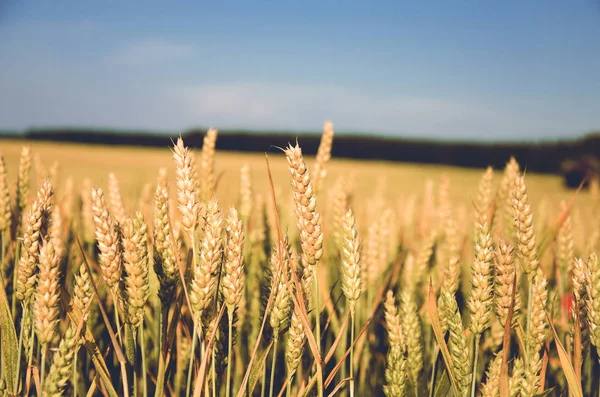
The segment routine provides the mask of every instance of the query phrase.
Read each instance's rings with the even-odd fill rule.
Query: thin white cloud
[[[122,65],[141,65],[190,56],[194,53],[195,49],[193,45],[186,43],[176,42],[163,39],[146,39],[129,44],[114,53],[108,55],[106,59],[108,63]]]
[[[461,129],[467,134],[471,131],[478,131],[497,123],[499,119],[508,119],[507,115],[478,103],[467,103],[453,99],[428,97],[394,96],[382,97],[343,87],[316,85],[244,83],[235,84],[231,83],[173,87],[169,92],[170,97],[181,104],[183,120],[191,118],[212,125],[258,128],[287,128],[314,129],[325,119],[333,119],[339,129],[359,131],[396,132],[442,137],[454,134]]]

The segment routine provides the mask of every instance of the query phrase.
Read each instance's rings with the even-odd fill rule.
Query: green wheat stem
[[[142,385],[143,397],[147,397],[147,380],[146,367],[145,348],[144,325],[143,320],[139,330],[140,336],[141,357],[142,373]]]
[[[320,318],[319,294],[318,279],[317,269],[315,264],[313,269],[314,279],[315,305],[316,329],[316,333],[317,351],[319,354],[319,358],[320,360],[321,346]],[[318,383],[317,381],[318,395],[320,397],[324,397],[323,386],[323,375],[322,371],[317,371]],[[321,365],[321,363],[318,364]]]
[[[273,350],[272,359],[271,374],[270,378],[269,397],[273,397],[273,393],[275,377],[275,369],[277,354],[277,348],[278,338],[277,334],[274,338]]]
[[[186,390],[186,397],[190,396],[191,383],[193,368],[195,353],[195,349],[197,334],[197,328],[198,327],[194,326],[191,349],[189,366],[188,367],[187,383]]]
[[[78,356],[77,352],[76,352],[73,359],[73,368],[72,381],[73,393],[73,397],[77,397],[77,368]]]
[[[262,372],[261,381],[261,397],[265,397],[266,383],[266,365],[263,365]]]
[[[434,388],[436,376],[437,376],[437,365],[436,365],[439,352],[439,347],[435,341],[434,342],[434,352],[432,360],[432,372],[430,380],[430,384],[429,397],[433,397],[434,396],[435,388]]]
[[[18,390],[19,385],[21,364],[21,357],[23,348],[24,328],[25,319],[29,314],[27,309],[28,305],[23,305],[21,322],[19,334],[18,352],[17,369],[15,375],[15,384]]]
[[[113,300],[114,314],[117,333],[120,345],[123,346],[123,339],[122,341],[120,322],[118,310],[118,306],[117,295],[116,291],[113,290]]]
[[[17,272],[16,270],[18,258],[20,257],[20,252],[21,244],[19,243],[19,239],[17,239],[16,242],[16,247],[14,260],[15,266],[13,266],[13,291],[11,299],[11,307],[13,318],[13,320],[16,320],[17,313],[16,296],[15,289],[16,291],[17,279]]]
[[[166,367],[165,359],[166,355],[163,351],[165,345],[166,331],[166,326],[168,321],[168,317],[169,307],[165,305],[161,301],[161,314],[159,322],[159,336],[158,340],[159,344],[158,370],[158,374],[156,382],[155,397],[162,397],[164,390],[164,383],[165,365]]]
[[[217,397],[216,388],[216,376],[217,378],[216,369],[216,355],[214,347],[210,350],[212,350],[212,361],[211,365],[212,377],[212,389],[213,397]]]
[[[41,358],[40,379],[40,390],[43,390],[44,379],[45,373],[47,346],[48,345],[44,343],[41,347]]]
[[[30,347],[29,352],[28,363],[28,367],[29,369],[32,365],[33,361],[33,353],[34,349],[33,347],[34,339],[34,335],[35,333],[33,329],[33,323],[30,332],[31,332],[30,336],[30,340],[29,345]]]
[[[354,371],[353,354],[354,348],[353,341],[354,343],[355,324],[355,320],[354,307],[351,310],[351,327],[350,334],[351,332],[350,345],[351,343],[350,352],[350,378],[351,376],[350,383],[350,397],[354,397],[354,389],[355,385],[354,378]]]
[[[473,361],[472,372],[471,395],[471,397],[475,397],[476,393],[477,370],[478,361],[479,347],[480,342],[481,334],[477,334],[474,338]]]
[[[207,353],[208,355],[205,342],[201,340],[201,336],[199,334],[198,338],[201,348],[201,356],[203,360],[205,356]],[[209,382],[208,378],[207,378],[204,383],[205,395],[206,396],[208,397],[209,395]]]
[[[233,335],[232,337],[233,310],[229,310],[228,313],[228,354],[227,367],[226,390],[226,397],[230,397],[231,370],[232,350],[232,343]]]

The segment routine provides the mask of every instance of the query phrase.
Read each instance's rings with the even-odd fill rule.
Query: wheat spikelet
[[[596,253],[592,253],[587,261],[586,284],[586,290],[587,294],[586,303],[586,310],[590,341],[596,348],[600,355],[600,261]]]
[[[437,237],[437,233],[433,230],[427,237],[421,241],[417,255],[415,259],[415,263],[414,274],[410,275],[414,280],[405,286],[409,289],[414,288],[422,282],[427,276],[431,259],[433,254],[433,250]]]
[[[46,181],[39,190],[37,197],[28,213],[25,217],[24,232],[21,248],[21,255],[17,267],[17,273],[16,298],[22,301],[28,301],[33,295],[35,285],[40,246],[45,235],[49,217],[48,212],[51,206],[52,188],[49,182]]]
[[[75,212],[74,209],[74,182],[73,177],[69,175],[66,179],[64,185],[64,189],[60,199],[61,205],[60,205],[62,213],[65,219],[65,224],[72,227],[72,224]]]
[[[61,207],[55,204],[52,208],[51,218],[49,228],[49,234],[55,248],[58,257],[61,258],[65,255],[65,243],[66,239],[64,231],[63,218],[61,212]]]
[[[121,228],[122,232],[123,260],[123,277],[122,279],[126,305],[125,321],[136,327],[142,324],[144,314],[144,308],[149,296],[149,276],[147,227],[142,214],[138,211],[135,219],[127,217],[125,218]]]
[[[478,190],[475,206],[476,215],[475,226],[477,228],[479,224],[490,224],[490,219],[488,219],[491,210],[493,197],[492,191],[493,189],[493,181],[494,173],[492,167],[488,166],[480,180]]]
[[[72,368],[74,360],[78,350],[79,339],[72,324],[61,339],[57,352],[54,355],[53,361],[47,377],[44,382],[44,388],[42,396],[47,397],[59,397],[64,395],[64,390],[73,372]]]
[[[109,212],[101,189],[92,189],[91,195],[92,203],[92,210],[94,214],[95,232],[95,237],[98,243],[99,253],[99,264],[101,268],[103,277],[109,288],[113,289],[116,288],[121,277],[122,253],[121,241],[118,224]]]
[[[513,290],[513,285],[516,274],[516,267],[513,258],[513,247],[500,240],[496,253],[495,280],[494,289],[496,301],[496,313],[503,327],[507,320],[509,311],[511,306]],[[515,293],[512,322],[511,326],[516,326],[520,307],[520,295],[517,289]]]
[[[379,273],[380,275],[379,260],[379,222],[373,222],[368,229],[366,243],[363,249],[364,251],[364,260],[365,278],[367,286],[374,289]]]
[[[587,318],[587,267],[585,262],[580,257],[573,260],[572,273],[573,294],[576,306],[572,311],[574,316],[578,316],[580,322],[582,349],[582,353],[584,354],[588,351],[590,342],[588,333]]]
[[[305,276],[316,272],[315,268],[323,253],[323,236],[321,226],[321,219],[319,214],[316,210],[316,198],[311,183],[309,173],[304,161],[301,148],[297,143],[294,147],[290,144],[285,150],[285,153],[292,178],[292,188],[293,196],[296,208],[296,215],[297,227],[300,234],[300,238],[302,250],[302,265],[305,269]]]
[[[216,179],[215,178],[215,149],[218,132],[215,128],[209,129],[204,137],[202,149],[201,177],[202,185],[202,202],[208,202],[213,197],[214,193]]]
[[[190,301],[195,318],[197,322],[201,322],[203,312],[207,309],[213,298],[217,282],[219,268],[221,259],[222,243],[221,235],[222,231],[222,216],[216,199],[213,199],[207,203],[205,223],[199,254],[196,267],[193,270],[190,283],[189,294]]]
[[[407,380],[408,365],[405,357],[397,346],[392,346],[388,353],[386,361],[387,363],[385,373],[385,384],[382,389],[386,397],[402,397],[406,395],[405,393]]]
[[[222,293],[230,315],[231,317],[235,309],[239,304],[243,294],[244,280],[243,250],[244,236],[243,222],[239,219],[237,210],[233,207],[231,207],[226,223],[226,242],[224,256],[224,273],[221,281],[222,289]]]
[[[408,367],[413,385],[417,385],[420,373],[423,367],[423,356],[422,335],[421,326],[419,320],[417,307],[413,297],[409,292],[405,291],[401,294],[400,314],[403,334],[411,336],[406,338],[407,352],[407,359]]]
[[[445,228],[452,214],[452,205],[450,201],[449,195],[450,187],[450,177],[445,173],[441,175],[440,183],[438,189],[438,203],[437,214],[438,226],[440,229],[440,233],[445,232]]]
[[[489,365],[487,372],[487,377],[486,382],[482,385],[481,392],[481,397],[499,397],[500,379],[500,374],[502,359],[502,354],[497,354]]]
[[[514,180],[519,174],[520,170],[519,166],[514,157],[511,157],[509,162],[506,163],[497,196],[497,207],[503,212],[503,216],[501,219],[503,223],[503,228],[500,228],[505,235],[505,238],[514,237],[514,220],[512,205],[512,194],[514,186]]]
[[[0,233],[3,233],[11,229],[12,221],[12,213],[10,199],[10,195],[8,183],[8,177],[7,173],[6,164],[3,156],[0,152]]]
[[[384,302],[384,313],[386,329],[388,333],[388,339],[391,346],[397,346],[404,352],[406,343],[404,335],[393,292],[389,289],[386,294],[386,298]]]
[[[342,264],[342,290],[349,304],[351,315],[354,315],[355,309],[355,305],[359,298],[362,290],[362,285],[363,281],[361,277],[360,246],[359,237],[354,215],[351,209],[349,208],[344,218],[343,227],[343,235]]]
[[[291,307],[291,300],[286,283],[291,279],[291,268],[289,260],[291,256],[289,244],[287,236],[285,236],[284,241],[279,244],[273,249],[271,259],[271,271],[272,279],[271,284],[274,288],[273,295],[274,299],[269,316],[270,325],[273,330],[273,336],[277,340],[279,332],[288,318]]]
[[[470,329],[476,335],[481,335],[490,325],[490,317],[492,312],[493,294],[492,262],[494,257],[493,252],[492,239],[487,224],[479,224],[477,232],[477,240],[475,244],[475,257],[472,269],[471,280],[472,287],[471,294],[468,301],[468,306],[471,313],[470,321]]]
[[[150,210],[152,203],[153,193],[152,184],[148,183],[145,183],[142,188],[138,202],[138,207],[140,211],[145,216],[150,215]]]
[[[424,188],[423,203],[421,208],[421,212],[420,221],[418,225],[421,236],[426,236],[432,234],[432,221],[436,218],[434,218],[436,213],[435,206],[434,183],[430,178],[425,181]]]
[[[517,357],[516,359],[515,357],[512,373],[509,379],[509,393],[510,397],[515,397],[519,396],[521,389],[521,385],[524,380],[524,364],[521,358]]]
[[[299,309],[295,306],[291,317],[286,344],[285,355],[287,370],[287,374],[289,381],[293,377],[297,370],[301,361],[305,343],[306,341],[306,334],[304,326],[299,317],[298,311]]]
[[[29,193],[30,185],[30,175],[32,158],[31,153],[30,147],[24,146],[21,151],[17,184],[17,198],[16,200],[18,212],[19,215],[24,213],[27,206],[27,202]]]
[[[385,395],[389,397],[404,396],[404,391],[406,386],[407,366],[405,355],[406,347],[406,343],[399,314],[396,305],[394,296],[392,291],[388,290],[384,304],[384,311],[385,323],[388,334],[388,338],[390,345],[390,349],[387,354],[384,391]]]
[[[92,185],[89,178],[84,178],[80,195],[81,203],[81,209],[80,214],[83,239],[86,243],[91,244],[95,243],[95,227],[94,216],[91,192],[92,192]]]
[[[51,240],[46,240],[40,248],[39,259],[39,271],[36,294],[33,308],[36,330],[38,337],[38,341],[43,345],[51,342],[56,335],[56,329],[59,319],[59,278],[58,255]]]
[[[449,332],[449,348],[452,359],[452,363],[455,377],[462,395],[464,395],[470,385],[471,377],[471,361],[469,355],[469,350],[463,327],[461,316],[454,296],[446,291],[442,290],[441,295],[444,302],[443,306]]]
[[[108,197],[109,211],[119,223],[123,223],[126,217],[126,212],[122,200],[119,183],[117,178],[114,173],[110,172],[108,175]]]
[[[88,316],[86,309],[92,298],[92,290],[90,286],[90,276],[87,270],[85,263],[81,263],[78,273],[74,275],[72,302],[73,306],[80,314],[84,315],[84,322]]]
[[[239,202],[238,206],[239,212],[240,217],[245,225],[247,225],[251,216],[252,211],[253,207],[252,196],[252,182],[250,166],[248,164],[244,164],[240,170],[240,179]]]
[[[535,274],[539,264],[536,251],[537,247],[533,224],[533,217],[530,206],[528,202],[528,196],[523,175],[517,175],[514,180],[514,185],[512,199],[512,203],[517,252],[524,272],[529,274],[531,273]]]
[[[524,365],[524,376],[521,382],[520,387],[520,396],[525,397],[531,397],[537,394],[539,387],[540,382],[539,373],[542,366],[542,362],[539,351],[532,355]]]
[[[557,259],[559,268],[564,272],[570,271],[573,259],[575,257],[574,250],[574,242],[571,218],[571,216],[567,215],[558,232],[557,239]],[[561,211],[565,211],[567,206],[566,202],[562,201],[561,204]]]
[[[342,247],[343,219],[349,207],[349,194],[343,187],[342,179],[338,180],[333,188],[330,192],[330,200],[332,217],[331,222],[332,226],[331,226],[334,243],[336,247]]]
[[[40,153],[36,153],[33,157],[33,163],[38,180],[39,184],[43,183],[44,180],[49,179],[49,176],[47,171],[43,163],[39,154]]]
[[[459,286],[460,268],[460,264],[457,257],[453,255],[446,263],[444,267],[443,279],[441,289],[442,293],[438,299],[439,312],[439,316],[441,327],[444,332],[448,329],[446,316],[448,312],[445,306],[447,300],[442,298],[444,293],[450,296],[454,296],[457,291]]]
[[[378,249],[379,253],[378,255],[379,267],[379,272],[385,271],[388,267],[389,259],[391,235],[392,213],[391,209],[387,208],[382,213],[379,223],[380,230],[379,231],[379,245]]]
[[[326,176],[326,165],[331,157],[332,144],[334,133],[333,123],[330,121],[326,121],[324,125],[323,131],[312,174],[313,185],[316,192],[320,192],[324,180]]]
[[[199,209],[199,202],[197,196],[197,179],[193,164],[193,158],[188,148],[184,146],[182,138],[180,137],[173,149],[173,157],[175,161],[176,167],[177,202],[182,218],[182,224],[188,233],[191,239],[195,238],[194,232],[198,223]]]
[[[536,352],[540,352],[546,339],[547,321],[546,309],[548,294],[547,281],[542,271],[538,270],[532,280],[532,287],[531,306],[529,314],[528,334],[527,336],[530,353]]]
[[[163,305],[167,304],[171,301],[173,293],[179,281],[176,252],[173,245],[176,240],[172,231],[168,211],[169,195],[166,180],[159,177],[158,184],[155,195],[154,214],[154,228],[153,232],[154,242],[154,269],[160,283],[159,294],[160,299]]]

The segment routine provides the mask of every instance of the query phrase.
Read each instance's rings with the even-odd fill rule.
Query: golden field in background
[[[46,168],[55,161],[59,162],[61,180],[71,175],[77,188],[85,177],[90,178],[94,186],[106,188],[108,172],[114,172],[120,182],[123,198],[127,202],[138,197],[145,182],[155,184],[159,168],[166,167],[170,182],[174,177],[174,166],[170,147],[158,148],[88,145],[65,143],[32,142],[16,140],[0,141],[0,152],[4,155],[10,178],[15,181],[21,149],[24,145],[30,146],[33,153],[38,155]],[[355,183],[354,196],[358,202],[373,196],[379,189],[389,200],[399,195],[423,194],[425,180],[430,179],[437,184],[444,172],[450,179],[450,200],[466,203],[476,194],[479,181],[484,170],[444,166],[341,159],[333,157],[327,167],[327,182],[332,185],[338,178],[353,179]],[[238,193],[240,168],[246,163],[252,168],[252,180],[255,192],[271,193],[267,190],[269,182],[264,154],[223,152],[218,150],[218,140],[215,167],[218,178],[217,195],[224,205],[230,205]],[[561,176],[532,173],[527,175],[527,184],[532,201],[537,202],[544,198],[553,202],[572,197],[573,191],[565,188]],[[289,189],[289,174],[283,154],[278,149],[268,148],[268,156],[275,185],[283,189]],[[308,166],[315,160],[307,157]],[[590,194],[584,191],[580,197]],[[300,137],[298,144],[303,145]]]

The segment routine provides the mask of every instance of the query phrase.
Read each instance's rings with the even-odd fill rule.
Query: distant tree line
[[[589,134],[581,139],[539,143],[456,143],[397,138],[387,138],[364,135],[335,135],[332,153],[335,157],[394,161],[431,164],[442,164],[466,167],[484,167],[490,165],[497,169],[502,169],[510,156],[514,156],[524,168],[533,172],[566,174],[576,169],[584,176],[598,172],[596,158],[600,152],[600,132]],[[171,145],[171,137],[165,134],[123,132],[114,130],[82,129],[37,129],[26,131],[24,135],[26,139],[113,145],[126,145],[164,147]],[[283,147],[289,142],[299,141],[305,154],[316,154],[320,139],[319,134],[300,134],[288,132],[263,133],[231,130],[226,131],[220,130],[216,148],[222,150],[248,152],[272,152],[278,147]],[[182,134],[187,145],[194,147],[201,147],[205,130],[191,130]]]

